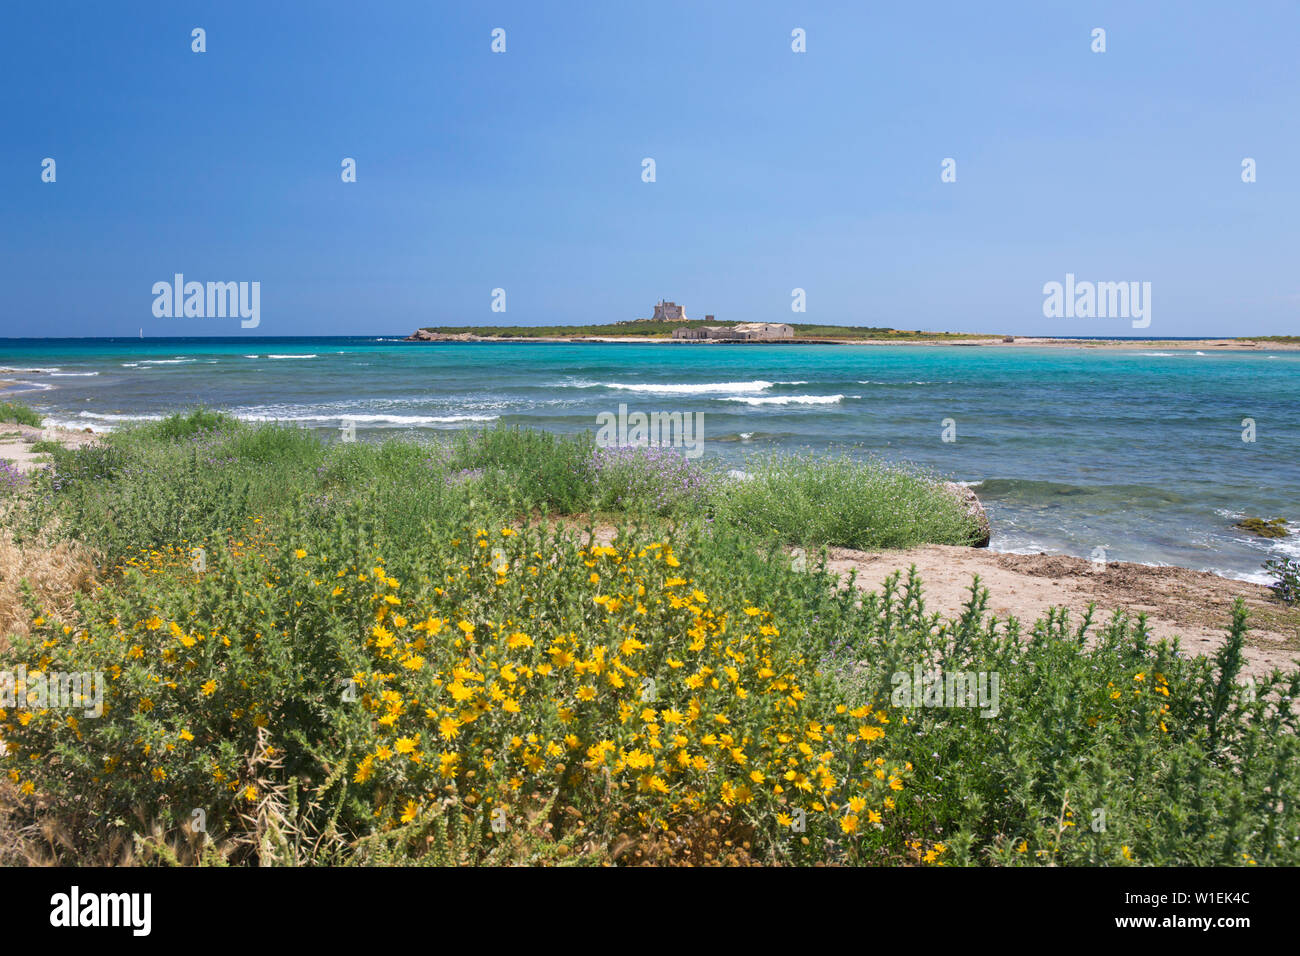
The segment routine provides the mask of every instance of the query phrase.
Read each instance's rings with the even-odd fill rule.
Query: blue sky
[[[659,296],[685,303],[690,316],[1038,334],[1134,335],[1127,318],[1045,319],[1042,286],[1073,272],[1080,280],[1151,282],[1151,336],[1300,333],[1300,56],[1300,6],[1293,2],[954,3],[598,2],[422,3],[49,3],[7,5],[0,41],[3,148],[0,152],[0,335],[190,335],[403,334],[420,325],[608,322],[646,316]],[[261,326],[245,331],[229,318],[155,318],[151,286],[180,272],[189,280],[261,282]],[[340,181],[342,158],[356,158],[357,183]],[[1258,182],[1241,182],[1242,158],[1256,159]],[[791,313],[791,289],[806,290],[807,312]],[[205,28],[207,52],[191,52],[192,28]],[[940,163],[955,158],[957,182],[940,182]],[[806,30],[807,53],[791,52],[792,29]],[[1091,52],[1093,28],[1106,29],[1106,53]],[[41,182],[43,158],[56,159],[56,183]],[[506,313],[491,312],[493,288],[506,289]],[[490,51],[495,27],[506,30],[506,53]],[[642,182],[643,158],[656,160],[656,182]]]

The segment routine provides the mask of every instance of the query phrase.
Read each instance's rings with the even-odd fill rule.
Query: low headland
[[[12,402],[0,411],[0,440],[34,447],[0,478],[0,671],[23,676],[0,712],[0,851],[9,863],[325,863],[1239,865],[1300,863],[1300,823],[1285,796],[1300,787],[1296,716],[1300,610],[1267,588],[1180,569],[989,553],[974,497],[907,465],[806,455],[753,459],[740,479],[664,448],[597,448],[592,439],[502,426],[432,440],[346,441],[291,426],[242,423],[202,408],[95,436],[40,428],[36,414]]]

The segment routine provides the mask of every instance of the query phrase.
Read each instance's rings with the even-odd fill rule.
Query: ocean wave
[[[88,377],[97,376],[101,373],[97,371],[90,371],[88,372],[52,372],[50,377]]]
[[[718,399],[722,401],[740,402],[754,406],[800,404],[810,405],[837,404],[846,397],[842,394],[825,396],[768,396],[764,397],[730,396]]]
[[[659,384],[627,383],[601,383],[607,388],[639,392],[671,394],[699,394],[715,392],[759,392],[769,389],[776,383],[760,380],[744,382],[714,383],[679,383]]]
[[[1248,572],[1212,567],[1206,567],[1199,570],[1217,575],[1224,578],[1267,586],[1272,583],[1273,577],[1263,572]]]
[[[318,354],[311,353],[309,354],[269,354],[265,357],[269,359],[311,359],[319,357]]]
[[[164,415],[152,414],[134,414],[100,413],[82,411],[77,414],[79,418],[114,422],[143,421],[158,421],[163,419]]]
[[[1044,544],[1036,544],[1032,540],[1024,544],[1010,547],[999,544],[995,535],[988,548],[989,552],[994,553],[1017,555],[1061,554],[1060,549]]]
[[[53,374],[61,371],[61,367],[31,367],[27,368],[9,367],[0,367],[0,373],[11,374]]]
[[[1150,357],[1174,357],[1177,353],[1169,352],[1140,352],[1138,355]]]
[[[452,424],[462,422],[486,422],[496,420],[500,416],[492,415],[451,415],[441,416],[372,414],[362,413],[354,414],[344,413],[283,415],[231,412],[238,418],[245,421],[272,422],[352,422],[359,424],[386,424],[404,426],[435,424]]]
[[[1270,540],[1271,550],[1279,552],[1286,557],[1291,557],[1300,558],[1300,532],[1292,533],[1285,538],[1274,539]]]

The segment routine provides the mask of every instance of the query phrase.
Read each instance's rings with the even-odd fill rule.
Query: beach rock
[[[1236,527],[1250,532],[1260,537],[1273,539],[1287,537],[1289,533],[1286,520],[1281,518],[1277,518],[1269,520],[1257,517],[1248,517],[1236,523]]]
[[[440,342],[470,342],[489,341],[492,339],[473,333],[445,333],[432,331],[428,329],[420,328],[410,336],[406,337],[403,341]]]
[[[945,482],[943,487],[964,505],[967,515],[973,524],[974,536],[971,546],[977,548],[987,548],[990,542],[991,530],[987,514],[977,495],[970,487],[952,482]]]

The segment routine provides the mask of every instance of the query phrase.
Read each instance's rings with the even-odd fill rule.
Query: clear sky
[[[592,323],[645,317],[660,296],[684,303],[690,316],[1038,334],[1185,336],[1300,333],[1300,3],[1256,2],[726,2],[157,2],[6,3],[0,27],[0,335],[188,335],[405,334],[419,325]],[[233,319],[154,317],[152,286],[180,272],[189,280],[261,282],[260,327],[244,332]],[[1151,325],[1139,334],[1126,318],[1045,318],[1043,286],[1070,273],[1082,280],[1151,282]],[[356,159],[357,182],[341,181],[343,158]],[[941,182],[941,162],[955,158],[957,182]],[[792,289],[805,289],[807,312],[792,313]],[[193,28],[206,30],[206,53],[191,51]],[[1257,182],[1241,181],[1245,157],[1257,161]],[[806,53],[791,51],[793,29],[806,30]],[[491,311],[494,288],[505,288],[506,313]],[[506,52],[492,52],[492,29],[505,29]],[[1095,27],[1106,29],[1106,52],[1092,52]],[[41,181],[44,158],[55,159],[55,183]],[[643,158],[655,160],[655,182],[643,182]]]

